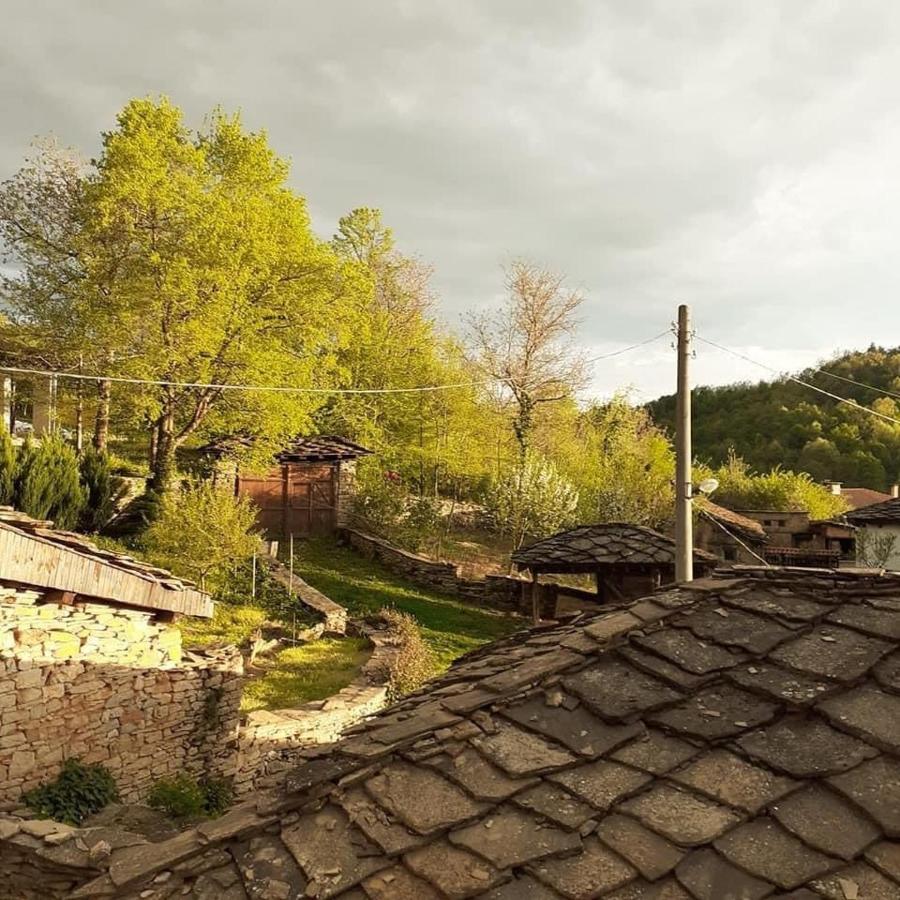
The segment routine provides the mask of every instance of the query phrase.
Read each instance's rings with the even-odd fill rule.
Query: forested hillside
[[[835,479],[847,484],[884,490],[900,476],[900,426],[829,398],[792,381],[785,379],[755,384],[742,383],[719,387],[698,387],[693,392],[695,457],[715,465],[725,461],[731,447],[755,469],[766,470],[777,465],[810,473],[817,480]],[[818,368],[858,383],[852,384],[811,369],[798,374],[798,378],[884,415],[900,420],[900,348],[887,349],[873,346],[866,350],[847,353],[823,364]],[[654,420],[671,432],[674,426],[675,396],[664,396],[648,405]]]

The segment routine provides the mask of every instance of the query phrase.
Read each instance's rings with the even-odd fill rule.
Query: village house
[[[32,888],[43,867],[66,865],[72,898],[318,898],[322,900],[529,900],[604,898],[611,900],[724,900],[732,898],[897,900],[900,885],[900,576],[875,573],[803,573],[759,567],[738,569],[504,639],[460,658],[446,675],[356,728],[335,744],[310,753],[279,792],[259,795],[226,815],[161,843],[117,846],[107,858],[94,860],[71,839],[67,856],[0,816],[0,868],[8,883]]]
[[[166,571],[102,549],[85,539],[4,507],[0,509],[0,707],[0,802],[15,802],[28,790],[55,778],[65,760],[75,756],[85,763],[103,763],[115,778],[123,800],[141,800],[156,779],[176,773],[232,775],[243,662],[235,649],[196,655],[182,650],[180,632],[173,622],[180,616],[211,617],[214,607],[208,595]]]
[[[232,485],[236,494],[249,497],[257,507],[259,525],[269,539],[329,534],[348,524],[355,487],[356,460],[373,452],[345,438],[334,436],[297,438],[275,455],[276,466],[261,474],[242,471],[239,460],[239,451],[252,445],[252,439],[234,436],[221,439],[201,447],[198,453],[214,461],[214,476],[217,481]]]
[[[849,512],[846,517],[849,522],[856,526],[860,534],[860,543],[867,546],[866,555],[878,555],[877,563],[893,570],[900,570],[900,498],[896,497]]]
[[[900,483],[891,485],[889,493],[863,487],[845,487],[841,482],[833,481],[824,482],[832,493],[839,496],[846,500],[851,510],[857,509],[900,497]]]
[[[754,564],[762,561],[768,539],[766,531],[760,523],[755,520],[714,503],[706,497],[695,498],[696,519],[694,530],[694,542],[695,546],[713,554],[725,565],[732,565],[737,563]]]

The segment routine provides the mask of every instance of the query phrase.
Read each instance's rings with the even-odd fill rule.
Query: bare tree
[[[570,396],[584,384],[586,367],[584,357],[574,348],[573,337],[578,322],[576,314],[584,298],[579,292],[567,289],[563,277],[526,260],[516,260],[506,272],[507,299],[500,309],[492,313],[471,314],[468,318],[469,340],[474,364],[482,371],[498,381],[515,405],[513,425],[522,465],[528,453],[536,410],[539,405],[559,401]]]

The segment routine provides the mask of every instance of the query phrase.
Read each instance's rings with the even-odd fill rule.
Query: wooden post
[[[541,620],[541,609],[540,586],[537,579],[537,575],[532,569],[530,588],[533,625],[539,625]]]
[[[677,344],[676,444],[675,556],[676,582],[687,582],[693,580],[692,487],[691,395],[690,377],[691,335],[690,307],[681,304],[678,309]]]
[[[257,555],[254,551],[252,558],[252,576],[251,595],[253,600],[255,601],[257,594]]]

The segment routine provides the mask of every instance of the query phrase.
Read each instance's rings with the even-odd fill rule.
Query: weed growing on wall
[[[29,791],[23,798],[26,804],[42,818],[49,818],[72,825],[80,825],[85,818],[103,809],[107,804],[118,800],[118,792],[114,778],[103,765],[84,765],[77,759],[73,758],[66,761],[56,780]]]
[[[180,773],[174,777],[161,779],[153,786],[148,797],[148,806],[161,810],[176,819],[190,819],[214,817],[223,813],[232,802],[233,792],[230,782],[225,779],[207,778],[198,781],[185,773]]]

